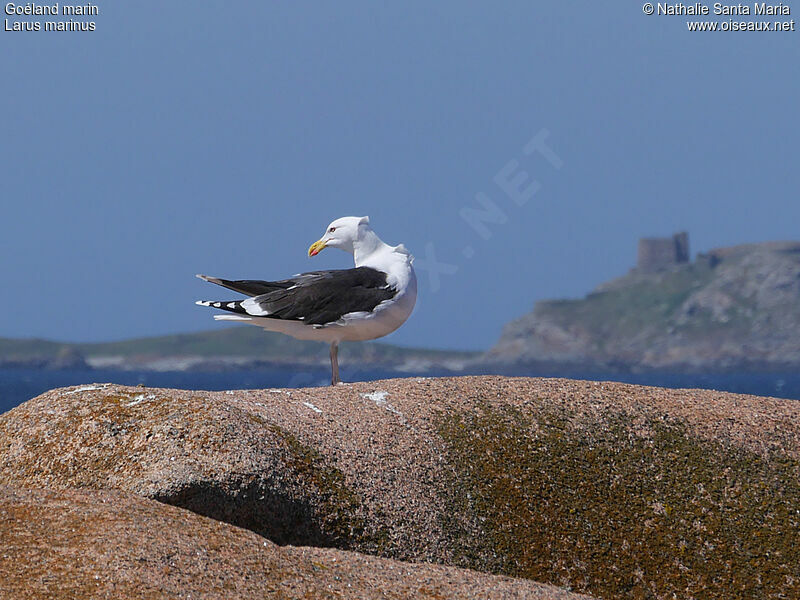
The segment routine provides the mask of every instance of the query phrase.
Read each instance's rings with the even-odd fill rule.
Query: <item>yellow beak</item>
[[[316,255],[325,248],[326,244],[325,239],[320,239],[311,245],[308,251],[308,257],[312,257]]]

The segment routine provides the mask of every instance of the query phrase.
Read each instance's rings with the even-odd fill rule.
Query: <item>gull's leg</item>
[[[330,355],[332,372],[332,376],[331,385],[336,385],[340,383],[338,361],[338,341],[332,341],[330,348]]]

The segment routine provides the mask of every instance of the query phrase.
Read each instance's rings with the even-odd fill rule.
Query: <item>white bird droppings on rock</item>
[[[376,392],[360,394],[365,398],[369,399],[373,401],[378,405],[385,404],[388,396],[388,392],[382,391],[374,391]]]
[[[156,398],[156,394],[141,394],[134,397],[131,402],[125,404],[126,407],[130,407],[135,406],[143,402],[148,400],[152,400]]]
[[[374,391],[376,392],[361,394],[362,397],[372,400],[378,407],[382,407],[389,411],[403,418],[403,414],[389,403],[387,399],[388,395],[388,392],[382,391]]]
[[[82,386],[64,393],[66,395],[70,395],[75,394],[81,392],[87,391],[102,390],[110,384],[101,384],[99,385],[88,385]]]

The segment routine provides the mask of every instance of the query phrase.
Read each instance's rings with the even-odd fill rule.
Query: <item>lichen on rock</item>
[[[452,482],[454,512],[443,515],[457,546],[460,566],[565,585],[606,598],[689,597],[724,598],[784,598],[800,596],[800,512],[800,462],[778,453],[766,458],[725,443],[703,440],[690,434],[680,420],[651,418],[635,425],[627,415],[610,413],[599,422],[575,425],[566,411],[549,410],[533,416],[517,409],[484,407],[478,415],[441,415],[438,430],[447,443],[454,471]]]

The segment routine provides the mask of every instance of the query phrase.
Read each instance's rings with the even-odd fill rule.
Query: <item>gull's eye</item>
[[[330,227],[329,229],[329,233],[333,233],[335,231],[336,227]]]

